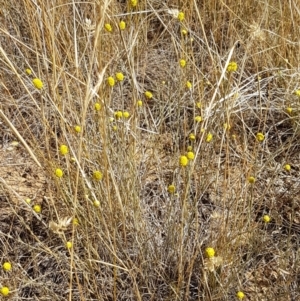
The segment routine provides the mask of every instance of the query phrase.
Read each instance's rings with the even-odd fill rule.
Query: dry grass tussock
[[[1,266],[6,262],[0,272],[0,294],[9,300],[204,300],[284,300],[295,301],[300,299],[300,199],[299,110],[300,94],[299,71],[299,1],[283,1],[192,0],[84,1],[0,0],[0,211],[0,242]]]

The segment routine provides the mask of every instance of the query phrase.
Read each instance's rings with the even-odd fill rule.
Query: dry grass
[[[0,285],[10,287],[8,300],[237,300],[237,291],[245,292],[245,300],[299,300],[300,271],[299,124],[299,97],[294,93],[299,87],[299,35],[300,9],[298,1],[196,1],[173,1],[139,0],[137,7],[131,7],[130,1],[35,1],[0,0],[0,113],[0,190],[0,231],[1,263],[12,262],[12,271],[0,271]],[[187,153],[189,147],[196,156],[186,167],[179,166],[179,157]],[[115,77],[116,72],[122,72],[126,78],[111,88],[106,81],[109,76]],[[184,12],[186,18],[181,22],[172,15],[174,8]],[[40,78],[45,86],[41,90],[35,89],[32,78]],[[230,61],[238,62],[237,72],[227,72],[227,66]],[[215,248],[215,257],[209,261],[205,252],[206,247]],[[116,111],[129,111],[129,118],[115,118]],[[68,145],[69,153],[63,156],[59,151],[61,145]],[[93,172],[102,171],[102,181],[94,180]],[[117,26],[121,20],[126,21],[126,29],[121,31]],[[63,169],[63,178],[55,177],[56,168]],[[256,136],[260,131],[266,138],[261,142],[257,141]],[[177,188],[174,194],[167,192],[171,183]],[[33,205],[41,204],[41,213],[34,212]],[[114,29],[111,33],[103,28],[109,22]],[[144,91],[151,91],[154,98],[146,99]],[[256,177],[255,184],[247,183],[250,176]],[[185,68],[179,66],[181,58],[187,61]],[[271,217],[269,224],[263,221],[264,214]],[[208,132],[214,136],[210,142],[206,141]],[[82,127],[79,134],[73,129],[76,125]],[[186,81],[192,82],[192,88],[187,90]],[[95,110],[95,103],[101,104],[101,110]],[[283,168],[287,164],[292,165],[289,172]],[[199,123],[194,120],[195,116],[203,117]],[[72,242],[72,248],[66,248],[66,242]],[[191,133],[195,135],[195,140],[188,139]],[[139,99],[144,103],[140,108],[137,104]],[[26,74],[27,67],[32,71],[31,75]]]

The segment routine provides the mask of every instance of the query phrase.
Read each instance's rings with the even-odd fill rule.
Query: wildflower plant
[[[3,286],[2,288],[1,286],[0,292],[4,297],[8,296],[10,292],[9,288],[5,286]]]
[[[111,76],[107,78],[107,82],[110,87],[113,87],[115,85],[115,81],[113,77]]]
[[[65,155],[68,154],[69,150],[67,146],[65,145],[61,145],[59,150],[61,155]]]
[[[121,30],[125,30],[126,26],[126,23],[124,21],[120,21],[119,24],[119,29]]]
[[[41,205],[37,204],[35,205],[34,205],[33,209],[35,212],[39,214],[40,212],[41,214]]]
[[[58,168],[55,170],[55,173],[56,177],[61,178],[63,177],[63,173],[62,169]]]
[[[104,25],[104,28],[107,30],[105,31],[112,32],[113,29],[112,28],[111,24],[107,23]]]
[[[186,60],[185,59],[181,59],[179,62],[181,68],[184,68],[186,65]]]
[[[180,22],[182,22],[185,18],[185,16],[184,11],[183,13],[182,11],[178,13],[178,17],[177,17]]]
[[[176,189],[175,185],[172,184],[168,186],[168,191],[170,194],[174,194],[176,190]]]
[[[2,266],[4,271],[10,271],[12,268],[12,266],[10,262],[4,262],[4,264]]]
[[[242,291],[238,291],[236,295],[239,300],[243,300],[245,296],[245,295]]]
[[[235,61],[231,61],[231,63],[230,61],[227,67],[227,72],[229,72],[229,73],[237,71],[238,66],[236,62]]]
[[[146,91],[145,93],[145,97],[149,99],[150,99],[154,96],[153,95],[150,91]]]
[[[41,90],[43,88],[43,84],[42,80],[41,80],[38,78],[34,78],[32,81],[33,84],[36,89]]]
[[[180,156],[179,162],[180,166],[185,167],[188,165],[189,161],[187,157],[185,156]]]

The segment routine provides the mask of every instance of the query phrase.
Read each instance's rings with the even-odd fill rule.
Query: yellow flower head
[[[112,32],[112,28],[111,24],[107,23],[104,25],[105,29],[109,32]]]
[[[33,210],[37,213],[41,213],[41,207],[38,203],[37,205],[34,205]]]
[[[93,172],[93,178],[98,181],[99,181],[103,178],[103,174],[99,171],[97,170]]]
[[[195,119],[193,119],[197,122],[201,122],[202,121],[202,117],[200,116],[195,116]]]
[[[251,185],[252,184],[256,181],[255,177],[251,176],[248,177],[248,181]]]
[[[231,125],[227,123],[226,124],[225,122],[223,126],[225,131],[228,130],[232,129],[231,128]]]
[[[196,105],[197,108],[200,109],[201,109],[202,105],[201,102],[197,102]]]
[[[284,166],[284,168],[286,171],[290,171],[291,169],[291,165],[287,164]]]
[[[190,133],[189,136],[189,140],[193,141],[197,138],[196,137],[194,133]]]
[[[74,226],[75,224],[75,226],[79,225],[79,221],[78,218],[74,217],[76,218],[73,218],[72,222]]]
[[[94,107],[96,111],[100,111],[101,109],[101,104],[97,102],[94,104]]]
[[[119,81],[123,81],[124,80],[124,76],[123,73],[119,72],[117,73],[116,74],[116,79]]]
[[[186,65],[186,60],[185,59],[181,59],[179,62],[180,65],[183,69]]]
[[[227,71],[230,72],[235,72],[237,70],[238,66],[236,62],[232,61],[230,62],[229,63],[227,67]]]
[[[125,30],[126,27],[126,23],[124,21],[120,21],[119,24],[120,31],[121,30]]]
[[[209,247],[205,249],[206,256],[209,258],[213,258],[215,255],[215,250],[211,247]]]
[[[26,198],[25,201],[28,205],[29,204],[31,203],[31,199],[30,198]]]
[[[100,201],[96,200],[95,199],[93,203],[94,207],[96,207],[96,208],[100,207]]]
[[[300,97],[300,90],[298,89],[299,90],[295,90],[294,94],[299,97]]]
[[[25,71],[27,75],[31,75],[32,72],[31,69],[27,68],[29,69],[26,69]]]
[[[191,151],[187,152],[187,155],[186,155],[189,160],[193,160],[195,156],[193,152]]]
[[[293,109],[291,107],[287,107],[286,110],[286,111],[290,116],[292,113]]]
[[[168,191],[170,194],[174,194],[176,190],[175,184],[174,186],[173,184],[168,186]]]
[[[151,99],[153,96],[153,94],[149,91],[147,91],[144,93],[146,98]]]
[[[110,87],[113,87],[115,85],[115,81],[113,77],[111,76],[107,78],[107,82]]]
[[[142,107],[143,103],[142,100],[138,100],[137,103],[137,105],[138,107]]]
[[[78,125],[77,124],[74,128],[74,130],[78,133],[82,132],[81,131],[81,127]]]
[[[185,15],[184,12],[179,12],[178,15],[178,17],[177,17],[180,22],[181,22],[185,19]]]
[[[180,166],[184,167],[188,165],[189,160],[188,159],[186,156],[180,156],[179,162]]]
[[[242,300],[245,296],[243,292],[242,291],[238,291],[236,295],[239,300]]]
[[[263,216],[263,220],[265,223],[269,223],[271,219],[269,215],[265,215]]]
[[[69,151],[68,148],[69,147],[65,145],[61,145],[60,148],[60,152],[62,155],[66,155]]]
[[[135,0],[130,0],[130,3],[132,7],[133,7],[137,6],[137,2],[139,1]]]
[[[66,247],[67,249],[71,249],[73,245],[71,241],[67,241],[66,243]]]
[[[123,113],[123,117],[126,118],[126,119],[130,117],[130,116],[129,112],[125,111]]]
[[[59,168],[58,167],[55,171],[55,175],[59,178],[61,178],[63,175],[63,171]]]
[[[206,142],[209,142],[207,143],[211,142],[212,138],[213,140],[213,135],[209,132],[206,137]]]
[[[264,134],[259,132],[259,133],[256,134],[256,139],[260,142],[264,141],[265,137]]]
[[[122,118],[123,117],[123,113],[120,111],[116,111],[114,114],[115,118],[118,119]]]
[[[192,87],[192,83],[189,81],[187,81],[186,84],[186,88],[191,89]]]
[[[187,149],[187,151],[192,151],[193,149],[193,147],[192,146],[188,146]]]
[[[9,288],[4,286],[4,288],[3,286],[0,290],[0,293],[4,296],[8,296],[10,292]]]
[[[43,87],[43,82],[38,78],[34,78],[32,81],[32,82],[36,89],[41,90]]]
[[[4,271],[10,271],[12,267],[10,262],[4,262],[3,266],[2,266]]]
[[[186,29],[182,29],[181,32],[183,35],[187,35],[188,31]]]

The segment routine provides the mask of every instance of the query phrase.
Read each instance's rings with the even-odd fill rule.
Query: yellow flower
[[[186,60],[182,59],[179,61],[181,67],[184,68],[186,65]]]
[[[113,87],[115,85],[115,81],[113,77],[111,76],[109,77],[108,77],[107,81],[109,86]]]
[[[190,133],[189,136],[189,140],[193,141],[197,138],[196,137],[194,133]]]
[[[265,223],[269,223],[271,219],[269,215],[265,215],[263,216],[263,220]]]
[[[137,6],[137,2],[139,1],[135,0],[130,0],[130,3],[132,7],[133,7]]]
[[[81,127],[78,125],[77,124],[74,128],[74,130],[78,133],[82,132],[81,131]]]
[[[168,191],[170,194],[174,194],[176,189],[174,185],[173,184],[168,186]]]
[[[232,61],[230,62],[229,63],[227,67],[227,71],[230,72],[235,72],[237,70],[238,66],[236,62]]]
[[[209,258],[213,258],[215,255],[215,250],[211,247],[209,247],[205,249],[206,256]]]
[[[185,17],[184,12],[179,12],[178,15],[178,17],[177,17],[180,22],[182,22],[183,21]]]
[[[120,21],[119,24],[119,26],[120,30],[124,30],[126,27],[126,23],[124,21]]]
[[[295,90],[295,92],[294,92],[296,96],[300,97],[300,90]]]
[[[180,165],[184,167],[187,166],[189,161],[187,157],[185,156],[180,156],[179,163]]]
[[[182,29],[181,32],[183,35],[187,35],[188,31],[186,29]]]
[[[242,300],[245,296],[243,292],[242,291],[238,291],[236,295],[239,300]]]
[[[38,203],[37,205],[34,205],[33,210],[37,213],[41,213],[41,207]]]
[[[66,247],[67,249],[71,249],[73,245],[71,241],[67,241],[66,243]]]
[[[112,32],[112,26],[108,23],[107,22],[104,26],[105,28],[108,32]]]
[[[263,133],[257,133],[256,136],[257,140],[260,142],[264,141],[265,137]]]
[[[193,147],[192,146],[188,146],[187,149],[187,151],[192,151],[193,149]]]
[[[206,137],[206,142],[209,142],[207,143],[211,142],[212,138],[213,140],[213,135],[209,132]]]
[[[186,84],[186,88],[191,89],[192,87],[192,83],[189,81],[187,81]]]
[[[99,181],[103,178],[103,174],[99,171],[97,170],[93,172],[93,178],[98,181]]]
[[[195,156],[193,152],[192,151],[188,151],[190,152],[187,152],[187,157],[189,160],[193,160]]]
[[[32,81],[32,82],[36,89],[41,90],[43,87],[43,82],[38,78],[34,78]]]
[[[287,163],[284,167],[284,168],[286,171],[290,171],[291,170],[291,166],[288,164]]]
[[[0,290],[0,293],[4,296],[8,296],[10,292],[9,288],[4,286],[4,288],[3,286]]]
[[[142,107],[143,103],[142,100],[138,100],[137,103],[137,105],[138,107]]]
[[[100,201],[96,200],[95,199],[93,203],[94,207],[96,207],[96,208],[100,207]]]
[[[150,91],[147,91],[143,94],[145,94],[146,98],[150,99],[154,96],[153,95]]]
[[[122,118],[123,117],[123,113],[120,111],[118,111],[114,113],[115,118],[118,119]]]
[[[291,115],[293,110],[291,107],[287,107],[286,110],[287,113]]]
[[[119,72],[117,73],[116,74],[116,79],[119,81],[123,81],[124,80],[124,76],[123,73]]]
[[[252,184],[256,181],[255,177],[251,176],[248,177],[248,181],[251,185]]]
[[[3,266],[2,266],[4,271],[10,271],[12,267],[10,262],[4,262]]]
[[[129,112],[125,111],[123,113],[123,117],[127,119],[127,117],[128,119],[130,115]]]
[[[65,145],[61,145],[60,148],[60,152],[62,155],[66,155],[69,151],[68,148],[69,147]]]
[[[97,102],[94,104],[94,107],[96,111],[100,111],[101,109],[101,104]]]
[[[197,102],[196,105],[197,108],[200,109],[201,109],[202,105],[201,102]]]
[[[31,69],[26,69],[25,71],[27,75],[31,75],[32,72]]]
[[[58,167],[55,171],[55,175],[59,178],[61,178],[63,175],[63,171],[59,168]]]
[[[195,121],[197,122],[201,122],[202,121],[202,117],[200,116],[195,116]]]
[[[115,125],[112,127],[113,131],[117,131],[117,129],[118,129],[116,125]]]
[[[224,123],[223,128],[224,126],[225,131],[228,130],[232,129],[231,128],[231,125],[227,123]]]
[[[28,205],[29,204],[31,203],[31,199],[30,198],[26,198],[25,201]]]
[[[75,226],[79,225],[79,221],[78,218],[74,217],[76,218],[73,218],[72,222],[74,226],[75,224]]]

